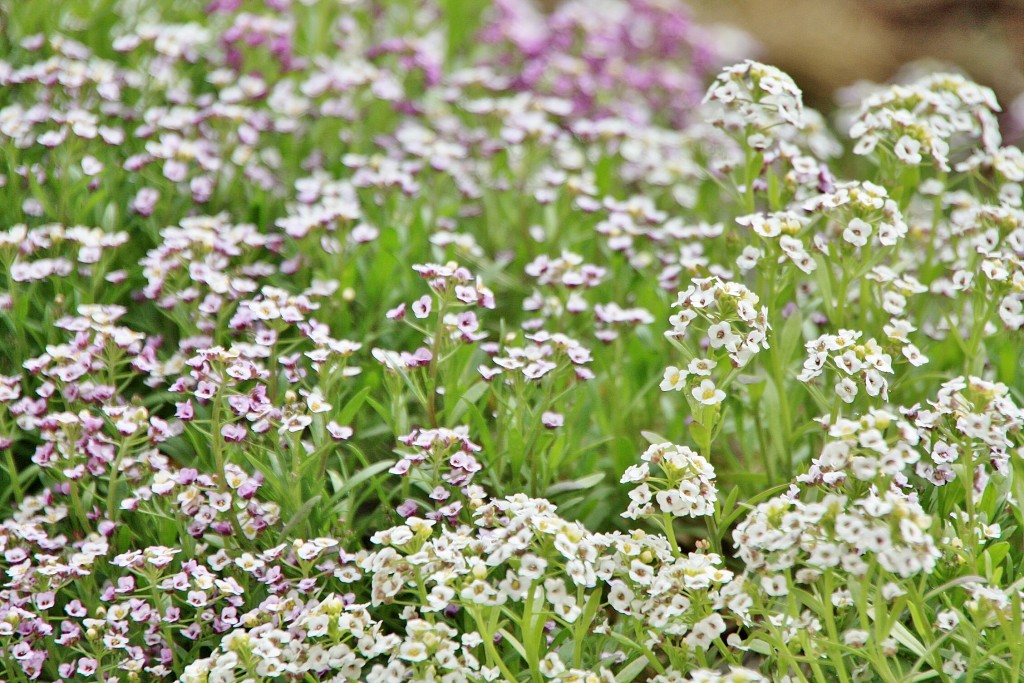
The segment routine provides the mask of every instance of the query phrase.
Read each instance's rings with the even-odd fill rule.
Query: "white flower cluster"
[[[599,284],[607,272],[605,268],[584,262],[584,258],[578,254],[564,250],[559,258],[552,258],[545,255],[538,256],[525,267],[526,274],[535,279],[539,285],[548,285],[559,284],[569,289],[582,288],[592,288]]]
[[[55,276],[67,276],[76,268],[83,274],[91,274],[93,266],[98,263],[106,250],[111,250],[128,242],[129,236],[127,232],[106,232],[99,228],[88,228],[84,226],[65,227],[58,224],[49,224],[31,228],[23,224],[17,224],[5,231],[0,231],[0,254],[9,249],[15,253],[10,268],[10,275],[13,282],[23,283],[43,280]],[[108,282],[117,283],[123,280],[123,273],[108,273],[105,278]],[[37,256],[38,252],[47,252],[45,257]]]
[[[525,336],[527,343],[522,346],[506,346],[502,347],[497,344],[485,345],[485,350],[492,354],[492,365],[480,365],[478,370],[485,380],[490,380],[496,376],[504,374],[507,380],[512,381],[516,378],[521,377],[529,381],[539,381],[551,372],[560,372],[572,368],[576,378],[580,380],[590,380],[594,374],[585,366],[591,362],[592,356],[589,349],[576,340],[560,333],[551,334],[542,330]]]
[[[625,556],[617,565],[609,581],[608,603],[617,612],[636,618],[669,636],[683,636],[683,643],[696,650],[706,651],[727,629],[723,616],[714,612],[702,617],[700,611],[694,609],[694,601],[702,599],[708,590],[731,581],[734,573],[720,567],[721,559],[718,555],[693,553],[652,567],[642,550],[638,556]],[[631,543],[625,547],[632,549],[636,545]]]
[[[958,377],[943,383],[934,401],[929,402],[930,409],[919,408],[913,411],[914,423],[922,435],[922,446],[931,454],[928,461],[922,460],[917,466],[917,474],[937,485],[953,480],[955,476],[954,464],[958,462],[976,463],[973,474],[973,486],[979,494],[985,490],[992,470],[1005,475],[1009,470],[1011,455],[1016,447],[1017,455],[1023,455],[1021,429],[1024,424],[1024,411],[1013,401],[1008,385],[972,377]]]
[[[575,315],[588,310],[590,306],[582,291],[593,288],[600,284],[607,272],[606,268],[585,262],[583,257],[571,251],[563,251],[557,259],[542,254],[526,265],[525,271],[528,276],[534,279],[539,286],[523,303],[523,311],[540,313],[538,318],[526,320],[522,323],[523,329],[538,329],[544,325],[545,319],[561,316],[564,312]]]
[[[180,302],[204,301],[212,308],[215,300],[236,300],[258,290],[257,278],[266,277],[266,271],[253,264],[242,264],[241,253],[267,255],[280,245],[280,239],[261,233],[254,224],[234,224],[224,213],[213,216],[192,216],[181,218],[180,227],[170,226],[160,231],[161,242],[140,261],[147,284],[143,291],[146,297],[158,301],[161,306],[170,309]],[[181,282],[190,282],[190,287],[181,287]]]
[[[891,483],[902,488],[908,485],[907,472],[912,465],[919,464],[921,457],[919,449],[922,438],[917,426],[885,409],[872,409],[856,420],[839,418],[829,428],[828,434],[831,440],[824,445],[819,455],[813,459],[807,471],[796,478],[797,482],[810,486],[841,487],[851,478],[858,481],[876,483],[884,487]]]
[[[663,513],[678,517],[696,517],[714,515],[717,492],[714,480],[716,475],[712,465],[702,456],[687,447],[668,443],[658,443],[650,446],[641,456],[643,464],[630,466],[621,477],[621,483],[637,483],[641,484],[629,492],[630,504],[622,516],[631,519]],[[649,463],[655,465],[662,471],[663,477],[652,476]]]
[[[984,150],[996,150],[1001,142],[996,114],[1000,109],[993,91],[954,74],[934,74],[910,85],[896,85],[867,97],[862,103],[860,112],[849,131],[851,138],[859,140],[853,150],[857,154],[869,154],[881,145],[903,164],[920,165],[926,157],[939,169],[950,172],[949,160],[950,144],[957,136],[981,140]]]
[[[816,271],[817,265],[806,249],[804,243],[797,236],[809,223],[809,219],[792,211],[783,211],[764,214],[751,214],[737,218],[736,223],[750,229],[770,244],[777,244],[779,252],[777,263],[782,264],[788,260],[803,272],[808,274]],[[737,262],[738,267],[745,271],[753,269],[764,255],[764,251],[752,245],[745,248]]]
[[[906,336],[917,329],[902,316],[906,316],[908,300],[911,296],[928,292],[929,288],[919,281],[912,273],[898,273],[885,266],[877,266],[863,277],[880,285],[882,310],[893,317],[885,327],[884,331],[889,339],[910,346]],[[913,358],[909,352],[904,352],[914,365],[920,365],[916,356],[924,357],[915,349]]]
[[[297,201],[288,206],[287,214],[277,219],[274,224],[280,228],[291,238],[300,239],[311,233],[319,233],[320,244],[326,253],[337,254],[343,247],[342,243],[334,234],[341,228],[345,228],[346,241],[355,244],[373,241],[379,234],[379,229],[361,221],[363,217],[356,189],[350,181],[330,178],[326,173],[321,172],[313,176],[299,179],[295,182]]]
[[[679,293],[673,306],[682,309],[670,317],[671,330],[665,332],[666,337],[683,340],[692,324],[698,317],[707,322],[707,342],[710,349],[728,357],[735,367],[744,367],[759,350],[769,348],[767,334],[770,327],[767,320],[767,307],[758,307],[759,297],[740,283],[724,281],[716,277],[693,279],[691,286]],[[662,390],[680,390],[685,387],[687,378],[692,374],[700,377],[710,375],[710,369],[718,365],[715,359],[697,359],[687,369],[669,368],[666,372],[666,381],[671,377],[672,381],[662,383]]]
[[[862,249],[872,240],[882,247],[893,246],[908,233],[908,227],[896,202],[890,198],[884,188],[868,181],[838,184],[834,191],[820,195],[804,203],[803,208],[813,214],[826,216],[828,221],[825,233],[840,232],[843,242]],[[827,253],[824,235],[820,233],[815,238],[815,246],[820,250]]]
[[[951,297],[978,287],[986,289],[986,299],[999,300],[998,316],[1008,330],[1018,330],[1024,327],[1024,212],[1020,207],[1005,203],[998,205],[984,204],[960,195],[946,227],[956,252],[950,254],[952,277],[938,279],[932,283],[932,291]]]
[[[712,114],[712,123],[729,128],[739,122],[757,131],[766,131],[783,123],[799,128],[803,126],[803,108],[802,93],[790,76],[777,68],[750,60],[723,69],[708,91],[702,102],[714,102],[723,105],[725,112],[717,115]]]
[[[445,296],[445,292],[454,292],[454,299],[465,305],[472,305],[492,310],[495,306],[493,290],[484,285],[479,276],[474,276],[472,272],[454,262],[443,264],[426,263],[413,265],[413,269],[424,279],[438,296]]]
[[[865,576],[872,556],[883,569],[905,578],[933,571],[940,554],[929,531],[932,521],[915,497],[891,490],[879,492],[873,488],[861,496],[828,493],[815,502],[804,502],[792,495],[779,496],[759,505],[733,532],[739,556],[749,572],[765,572],[768,594],[785,595],[790,591],[785,581],[774,581],[769,578],[786,570],[796,569],[796,580],[801,583],[814,582],[823,571],[837,567],[854,577]]]
[[[675,557],[666,538],[637,531],[594,534],[577,522],[564,520],[549,501],[518,495],[486,503],[480,498],[473,503],[475,526],[445,527],[411,516],[402,525],[375,533],[371,541],[380,547],[373,552],[341,553],[342,565],[326,560],[327,538],[294,545],[296,554],[310,547],[303,560],[334,566],[334,576],[346,584],[369,576],[372,587],[370,605],[357,604],[352,597],[333,593],[303,602],[298,592],[267,598],[260,607],[240,616],[212,655],[189,664],[181,681],[233,681],[240,673],[268,677],[316,672],[323,679],[381,681],[413,679],[457,682],[495,680],[500,674],[482,663],[483,633],[468,629],[460,631],[432,616],[460,604],[467,611],[501,606],[507,610],[543,610],[555,617],[547,630],[570,626],[584,617],[584,607],[594,600],[589,591],[600,588],[611,610],[641,621],[650,630],[652,647],[667,637],[692,650],[707,651],[727,630],[726,622],[715,606],[724,602],[720,592],[735,578],[718,555],[696,553]],[[613,680],[607,669],[591,672],[568,668],[554,648],[543,656],[539,666],[546,677],[595,683]],[[405,593],[421,600],[419,608],[407,607],[402,611],[403,632],[394,632],[369,609],[396,601]],[[604,616],[593,626],[600,631],[609,628]],[[247,555],[236,560],[238,566],[254,560]],[[713,680],[697,672],[693,681]],[[552,547],[560,562],[549,562]],[[727,682],[759,679],[721,678]]]
[[[674,670],[651,678],[651,683],[768,683],[769,679],[754,671],[743,667],[735,666],[730,666],[727,672],[704,669],[695,670],[686,677]]]
[[[808,382],[821,375],[827,366],[838,370],[839,380],[835,386],[835,392],[845,403],[852,403],[858,394],[859,386],[863,385],[867,394],[887,401],[889,385],[883,374],[893,375],[892,356],[873,338],[861,344],[857,343],[862,335],[859,331],[841,330],[836,334],[826,334],[806,343],[808,355],[802,371],[797,377],[801,382]]]

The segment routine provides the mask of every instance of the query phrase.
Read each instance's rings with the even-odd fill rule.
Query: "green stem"
[[[832,577],[832,570],[826,570],[823,579],[824,584],[821,598],[827,630],[830,639],[837,647],[840,641],[835,620],[835,614],[831,600],[833,592]],[[841,655],[835,646],[828,648],[829,656],[842,683],[848,683],[849,679]]]
[[[11,447],[7,447],[6,452],[7,468],[10,478],[16,504],[20,507],[23,501],[24,493],[18,475],[18,469],[14,460],[13,449],[13,443]]]
[[[782,431],[783,443],[777,444],[785,468],[784,473],[787,480],[793,477],[792,436],[791,432],[792,422],[789,403],[790,397],[786,395],[784,380],[784,373],[781,360],[778,356],[777,345],[773,345],[771,351],[773,370],[773,377],[778,397],[779,406],[781,410]]]
[[[706,517],[706,519],[709,535],[709,541],[712,552],[723,557],[722,542],[722,535],[721,530],[718,524],[718,518],[720,514],[720,504],[716,500],[714,514]]]
[[[438,302],[437,320],[433,336],[431,348],[431,357],[429,372],[429,387],[427,387],[426,406],[429,422],[434,429],[439,427],[436,404],[437,400],[438,376],[441,360],[441,343],[444,327],[443,319],[447,309],[447,297],[441,297]]]
[[[116,523],[117,521],[119,507],[116,504],[117,500],[115,494],[122,460],[127,450],[127,438],[120,445],[110,470],[110,479],[107,492],[107,518],[112,522]]]
[[[486,628],[485,621],[478,610],[473,610],[471,613],[478,629],[481,633],[486,654],[489,665],[497,666],[507,681],[513,682],[518,679],[512,672],[501,658],[494,645],[494,634]]]
[[[666,535],[670,543],[674,556],[678,557],[681,555],[674,529],[674,521],[672,517],[669,513],[662,513],[662,525]]]
[[[83,534],[88,534],[90,530],[90,525],[82,508],[82,502],[79,493],[79,483],[76,481],[70,481],[70,493],[75,517]]]
[[[220,430],[221,398],[222,387],[219,387],[213,399],[209,437],[211,441],[211,448],[214,458],[215,466],[218,477],[218,484],[221,492],[227,494],[232,502],[231,508],[228,514],[231,525],[240,543],[244,541],[245,537],[235,511],[234,501],[235,497],[233,492],[228,485],[227,480],[223,450],[222,435]]]

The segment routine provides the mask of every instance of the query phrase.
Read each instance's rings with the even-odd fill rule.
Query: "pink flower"
[[[415,317],[419,319],[426,318],[431,313],[432,301],[430,297],[425,295],[412,304],[412,310]]]
[[[247,430],[243,425],[236,423],[222,425],[220,432],[226,441],[238,443],[243,441],[247,434]]]
[[[327,426],[327,429],[333,438],[340,441],[350,439],[353,435],[353,429],[349,426],[343,426],[334,421],[330,421]]]
[[[549,411],[542,414],[541,421],[544,426],[550,429],[554,429],[563,426],[564,422],[564,416],[559,413]]]

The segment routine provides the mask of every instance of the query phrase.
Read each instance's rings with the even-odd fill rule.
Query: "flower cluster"
[[[578,0],[560,4],[550,17],[544,17],[526,0],[501,0],[495,4],[498,11],[484,32],[485,39],[511,46],[509,52],[519,63],[512,87],[552,95],[571,101],[574,115],[591,118],[618,117],[627,121],[642,122],[664,117],[676,125],[687,120],[703,91],[701,76],[714,59],[714,47],[689,16],[688,9],[678,0],[651,0],[602,1],[597,8]]]
[[[660,386],[663,391],[679,391],[689,388],[693,398],[698,405],[713,406],[724,401],[725,394],[711,379],[712,371],[727,358],[733,368],[743,368],[758,351],[769,347],[768,335],[767,307],[758,308],[759,297],[743,285],[712,277],[693,280],[689,288],[678,293],[674,307],[681,309],[669,318],[672,328],[664,333],[666,337],[679,341],[679,346],[693,358],[686,367],[668,366]],[[693,322],[707,323],[706,336],[700,343],[700,348],[704,353],[711,352],[710,356],[694,353],[684,342]]]
[[[97,272],[95,264],[100,263],[105,251],[113,250],[127,242],[129,237],[127,232],[106,232],[100,229],[81,226],[66,227],[58,224],[50,224],[29,228],[24,224],[18,224],[5,231],[0,231],[0,251],[9,251],[13,256],[12,260],[5,259],[12,281],[22,283],[64,278],[76,273],[88,278],[102,275],[105,281],[116,284],[124,280],[124,274],[115,272],[103,273]]]
[[[870,560],[877,561],[882,568],[904,578],[933,570],[940,553],[929,531],[932,521],[915,500],[894,490],[868,492],[858,498],[831,492],[812,502],[804,502],[793,496],[780,496],[759,505],[736,529],[734,537],[738,552],[748,571],[777,575],[784,570],[795,570],[794,579],[800,583],[812,582],[824,571],[837,567],[854,577],[863,577],[868,570]],[[784,581],[774,581],[767,576],[775,595],[786,595],[791,588]]]
[[[622,476],[621,483],[641,483],[629,493],[631,503],[623,516],[632,519],[659,513],[681,517],[713,516],[717,499],[714,469],[706,459],[684,446],[679,446],[669,443],[651,445],[641,456],[642,464],[630,466]],[[663,476],[653,476],[648,463],[657,466]]]
[[[1024,326],[1024,153],[1000,140],[991,91],[945,74],[868,94],[848,139],[836,136],[783,71],[750,60],[723,69],[698,102],[719,49],[678,0],[568,0],[544,15],[527,2],[216,0],[206,3],[64,0],[59,3],[4,3],[0,92],[0,680],[232,681],[679,682],[1015,680],[1024,672],[1021,591],[1024,430],[1019,333]],[[667,334],[651,334],[650,323],[668,319]]]
[[[866,98],[861,104],[860,111],[849,132],[850,137],[858,141],[853,151],[858,154],[870,154],[880,145],[901,164],[917,166],[927,157],[934,166],[944,171],[951,170],[949,164],[950,145],[959,138],[980,139],[984,150],[998,149],[1001,139],[995,114],[1000,110],[993,91],[955,74],[935,74],[906,86],[893,86]]]
[[[415,470],[429,491],[429,499],[439,503],[447,501],[454,491],[464,490],[482,466],[474,454],[482,449],[468,438],[468,427],[459,427],[454,429],[440,429],[416,430],[409,434],[398,437],[398,442],[412,450],[402,454],[402,458],[388,471],[393,474],[405,476]],[[439,517],[456,518],[462,507],[460,502],[456,501],[438,511]]]
[[[821,237],[829,236],[832,231],[839,234],[843,242],[860,250],[871,242],[881,247],[891,247],[907,234],[908,229],[897,203],[889,198],[884,187],[868,182],[837,185],[835,190],[807,201],[803,208],[812,214],[824,215],[828,225]],[[816,246],[827,253],[825,244],[821,240]]]
[[[800,381],[809,382],[822,374],[826,367],[836,370],[839,379],[835,386],[835,394],[846,403],[852,403],[859,391],[859,387],[863,386],[868,396],[879,397],[884,401],[888,400],[888,382],[884,376],[893,374],[893,358],[876,340],[870,339],[863,343],[858,343],[863,333],[849,330],[841,330],[836,334],[827,334],[806,343],[808,356],[804,363],[804,368],[798,377]],[[925,359],[915,356],[915,364],[921,364]]]
[[[716,125],[728,128],[746,126],[749,130],[763,135],[774,127],[784,123],[800,129],[803,125],[803,108],[802,93],[789,75],[774,67],[748,60],[723,70],[708,90],[703,101],[721,105],[723,111],[710,120]]]
[[[521,379],[534,382],[539,381],[551,373],[558,375],[571,368],[575,379],[584,380],[593,379],[593,373],[586,367],[592,360],[591,351],[578,341],[560,333],[552,334],[542,330],[535,333],[524,335],[526,344],[520,346],[492,344],[488,349],[492,356],[490,365],[481,365],[478,372],[488,381],[501,374],[509,383]]]

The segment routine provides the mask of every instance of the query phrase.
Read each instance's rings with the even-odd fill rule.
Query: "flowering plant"
[[[848,130],[833,130],[783,71],[757,62],[720,65],[712,40],[677,0],[572,1],[546,16],[523,0],[398,2],[281,0],[66,2],[7,4],[0,20],[0,565],[0,681],[531,681],[599,682],[1019,681],[1024,673],[1024,419],[1020,354],[1024,311],[1024,153],[1000,140],[995,95],[958,75],[937,75],[868,95]]]

